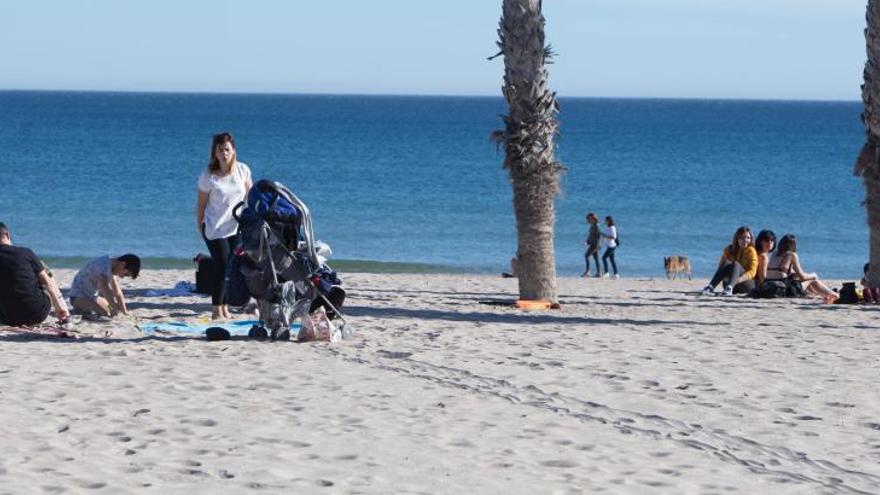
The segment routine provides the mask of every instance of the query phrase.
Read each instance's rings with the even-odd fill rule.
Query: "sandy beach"
[[[880,493],[880,395],[877,391],[880,306],[823,305],[818,300],[760,300],[695,296],[704,281],[559,279],[562,310],[527,314],[496,303],[516,297],[516,281],[492,276],[343,274],[350,295],[345,310],[357,334],[341,344],[223,340],[140,336],[135,324],[148,321],[196,321],[210,314],[209,300],[199,296],[149,297],[146,291],[193,279],[190,271],[146,270],[137,281],[123,281],[134,318],[107,323],[79,323],[80,339],[0,337],[0,493],[584,493]],[[66,289],[74,273],[61,269],[55,276]]]

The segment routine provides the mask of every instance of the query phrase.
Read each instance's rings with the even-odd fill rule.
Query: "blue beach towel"
[[[199,335],[203,336],[208,328],[215,327],[220,327],[225,329],[229,332],[231,336],[247,336],[252,326],[260,324],[260,320],[239,320],[241,321],[221,322],[214,322],[202,324],[182,322],[155,322],[143,323],[138,327],[144,335],[150,335],[163,334],[184,335]],[[291,334],[296,336],[300,327],[300,323],[291,324]]]

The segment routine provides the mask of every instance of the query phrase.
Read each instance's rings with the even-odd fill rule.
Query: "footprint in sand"
[[[546,461],[543,461],[538,464],[546,467],[563,468],[573,468],[578,467],[578,464],[570,460],[550,460]]]
[[[77,483],[81,487],[85,489],[90,489],[97,490],[106,487],[108,483],[102,482],[85,481],[81,481]]]

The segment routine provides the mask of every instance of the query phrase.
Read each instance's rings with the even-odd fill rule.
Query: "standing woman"
[[[740,293],[746,293],[754,289],[754,279],[757,273],[758,263],[758,255],[753,243],[752,233],[747,226],[742,226],[735,232],[731,244],[724,248],[715,274],[710,282],[702,291],[702,295],[712,295],[717,284],[724,282],[723,296],[729,296]]]
[[[615,252],[617,245],[617,230],[612,216],[606,216],[605,219],[606,227],[602,235],[606,241],[606,248],[602,256],[602,260],[604,269],[604,277],[608,277],[608,261],[610,259],[614,274],[614,279],[619,279],[618,271],[615,259]]]
[[[598,217],[592,212],[587,214],[586,219],[588,227],[588,232],[587,237],[584,243],[586,247],[585,256],[585,271],[582,277],[589,278],[590,266],[590,258],[593,258],[596,269],[596,278],[601,277],[598,253],[600,241],[600,231],[598,225]]]
[[[225,276],[229,259],[234,247],[239,225],[232,215],[234,207],[245,198],[252,185],[251,171],[246,164],[237,161],[234,137],[229,133],[214,134],[208,167],[202,171],[198,179],[198,195],[196,213],[198,230],[204,239],[210,253],[213,265],[212,302],[212,319],[230,319],[227,303]]]

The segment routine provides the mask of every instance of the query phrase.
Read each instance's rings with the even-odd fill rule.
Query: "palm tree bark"
[[[880,0],[868,0],[866,15],[867,27],[865,31],[867,59],[863,73],[864,81],[862,88],[863,111],[862,118],[866,133],[866,141],[855,164],[855,175],[862,177],[866,190],[865,204],[869,229],[869,260],[871,268],[868,274],[868,280],[873,287],[880,287]]]
[[[509,108],[509,114],[503,117],[506,129],[494,132],[493,137],[504,144],[505,152],[504,168],[508,169],[513,191],[513,200],[518,239],[517,257],[518,261],[517,271],[520,299],[557,301],[555,260],[553,236],[555,216],[554,201],[559,191],[559,176],[563,169],[555,157],[554,138],[558,131],[558,105],[555,94],[548,89],[548,71],[546,67],[552,53],[544,40],[544,20],[541,0],[503,0],[503,13],[500,21],[498,46],[505,65],[503,93]]]

